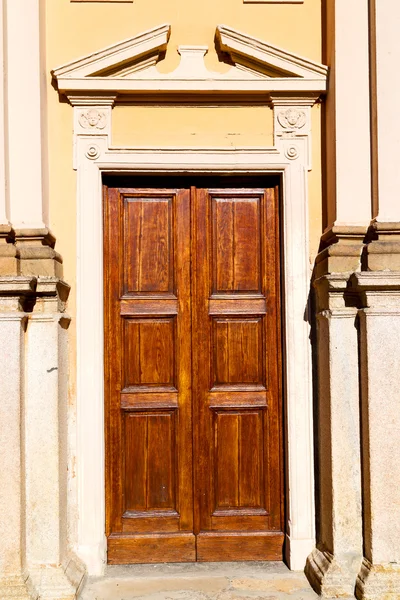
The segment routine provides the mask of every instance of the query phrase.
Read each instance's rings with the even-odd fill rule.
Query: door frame
[[[315,546],[314,470],[313,457],[313,417],[310,327],[307,320],[311,269],[309,261],[307,187],[309,163],[309,136],[304,134],[296,138],[277,135],[274,148],[217,148],[130,149],[110,147],[111,128],[104,133],[75,135],[75,156],[77,172],[77,434],[78,522],[77,554],[84,560],[90,575],[102,575],[106,563],[105,500],[103,303],[98,301],[103,297],[103,219],[102,174],[144,174],[185,175],[208,174],[252,175],[269,174],[281,175],[282,280],[283,370],[284,393],[286,534],[285,555],[289,567],[294,570],[303,570],[308,555]],[[100,110],[111,113],[111,108],[103,105]],[[310,108],[302,108],[310,119]]]

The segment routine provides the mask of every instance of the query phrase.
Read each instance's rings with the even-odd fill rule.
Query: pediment
[[[219,49],[228,54],[237,68],[247,68],[251,71],[263,73],[270,77],[280,78],[297,77],[309,79],[319,79],[327,76],[328,67],[282,49],[223,25],[218,25],[216,32],[216,42]]]
[[[169,24],[164,24],[133,37],[107,47],[94,53],[61,66],[52,71],[52,75],[57,81],[66,78],[70,79],[93,78],[107,78],[124,77],[135,71],[150,68],[158,62],[161,54],[166,50],[170,34],[171,28]]]
[[[170,25],[165,24],[54,69],[52,73],[60,92],[70,96],[78,93],[126,95],[151,94],[172,94],[181,93],[187,95],[210,93],[227,94],[264,94],[270,92],[301,93],[307,92],[321,94],[327,90],[327,67],[304,58],[223,25],[217,26],[215,41],[220,60],[230,65],[229,70],[223,73],[209,70],[203,60],[209,49],[205,46],[179,46],[180,63],[173,73],[161,73],[157,68],[157,63],[165,54],[170,34]]]

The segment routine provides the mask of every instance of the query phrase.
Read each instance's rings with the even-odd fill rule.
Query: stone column
[[[369,272],[353,275],[353,285],[362,294],[364,309],[360,311],[361,383],[361,406],[363,465],[364,560],[357,582],[356,596],[361,600],[400,599],[400,488],[399,465],[400,439],[400,353],[399,349],[400,331],[400,272]]]
[[[7,115],[5,99],[7,88],[6,90],[5,47],[6,43],[5,28],[5,8],[6,0],[0,0],[0,275],[11,275],[17,273],[16,249],[13,245],[8,243],[9,238],[12,233],[12,229],[9,222],[9,199],[7,191],[6,178],[6,161],[7,151],[6,128],[6,119]]]
[[[46,193],[46,131],[44,57],[42,53],[42,23],[40,22],[41,0],[6,0],[5,23],[7,28],[6,67],[7,82],[6,86],[8,171],[8,180],[10,203],[10,219],[15,229],[43,229],[47,218]],[[27,189],[21,182],[22,171],[24,181],[29,182],[29,202],[27,198]],[[28,159],[21,164],[21,151]]]
[[[319,527],[317,547],[307,560],[306,574],[311,584],[318,593],[326,597],[352,597],[354,593],[356,579],[362,560],[361,471],[360,448],[358,345],[356,323],[357,310],[354,306],[354,298],[347,293],[347,275],[329,275],[315,281],[318,302],[317,329],[318,364],[318,469],[320,477],[319,484]]]
[[[348,272],[359,269],[363,239],[370,223],[371,215],[370,101],[369,46],[369,27],[368,4],[365,0],[334,0],[326,3],[326,38],[324,42],[324,63],[330,67],[330,83],[325,108],[326,122],[326,226],[322,241],[322,249],[316,260],[317,278],[325,273]]]
[[[372,87],[371,102],[373,113],[372,149],[373,167],[373,215],[374,219],[370,233],[370,242],[367,248],[368,270],[387,270],[400,271],[400,204],[398,200],[398,191],[400,183],[400,171],[398,167],[398,158],[400,151],[400,123],[393,115],[393,107],[400,103],[400,82],[393,75],[393,69],[397,68],[400,60],[400,49],[398,37],[400,26],[400,5],[394,0],[371,0],[371,59]]]
[[[37,298],[34,310],[28,317],[25,347],[25,381],[24,448],[26,479],[25,489],[26,497],[25,515],[26,527],[26,563],[29,576],[28,585],[33,597],[50,597],[64,600],[75,599],[76,589],[65,574],[62,566],[67,554],[66,515],[67,498],[66,485],[67,476],[66,455],[66,425],[65,412],[67,404],[66,371],[68,316],[63,312],[69,286],[52,277],[38,278],[37,285]]]
[[[17,303],[11,304],[12,293],[7,290],[6,316],[0,319],[0,331],[4,347],[0,349],[0,369],[7,369],[1,378],[0,434],[5,438],[0,449],[0,501],[1,523],[5,520],[4,533],[0,540],[0,577],[4,583],[0,596],[7,597],[6,585],[8,580],[15,597],[26,598],[25,583],[33,598],[74,599],[84,571],[81,563],[68,551],[66,506],[67,500],[66,434],[67,420],[67,317],[63,314],[68,286],[62,282],[62,259],[54,249],[55,240],[48,228],[46,81],[44,43],[44,0],[0,0],[0,303],[2,281],[16,282],[18,295],[22,294],[17,286],[24,281],[32,281],[31,297],[25,308],[26,320]],[[27,328],[22,341],[17,336],[23,317]],[[21,564],[25,574],[21,580]],[[18,339],[24,351],[18,349]],[[2,359],[5,352],[10,360]],[[10,376],[15,378],[14,388]]]
[[[371,40],[372,103],[374,128],[372,132],[373,168],[373,221],[366,250],[366,272],[353,276],[353,284],[362,296],[362,304],[365,308],[360,312],[361,338],[363,469],[364,543],[364,560],[357,584],[357,598],[369,600],[381,598],[394,599],[400,598],[400,484],[398,460],[400,449],[400,355],[399,350],[400,328],[400,207],[397,190],[400,183],[398,156],[400,149],[400,123],[393,116],[393,108],[400,100],[400,83],[393,75],[393,70],[400,60],[398,33],[400,25],[400,5],[393,0],[372,0],[370,4]]]
[[[23,458],[21,452],[21,418],[23,398],[22,394],[23,382],[24,347],[23,340],[26,317],[21,300],[24,296],[33,292],[34,278],[0,277],[0,424],[0,563],[0,597],[21,600],[29,600],[23,573],[24,550],[23,546],[24,526]]]

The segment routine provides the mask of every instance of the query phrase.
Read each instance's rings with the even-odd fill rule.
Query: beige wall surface
[[[244,4],[242,0],[135,0],[133,4],[71,2],[67,0],[46,0],[46,71],[48,79],[48,99],[50,227],[57,239],[57,249],[64,258],[64,278],[72,286],[68,309],[72,319],[70,331],[71,353],[70,402],[74,404],[75,390],[74,364],[75,352],[76,211],[76,175],[72,167],[72,125],[73,110],[64,99],[60,99],[51,82],[50,71],[60,65],[163,23],[170,23],[172,29],[166,57],[158,66],[161,72],[173,71],[180,62],[176,47],[181,44],[207,45],[210,49],[205,59],[208,69],[224,71],[229,67],[219,62],[214,46],[215,27],[219,24],[224,24],[278,46],[316,61],[321,61],[321,0],[305,0],[304,4]],[[272,110],[261,106],[197,107],[192,105],[181,108],[149,106],[118,106],[114,109],[113,144],[127,146],[268,146],[272,144]],[[322,227],[320,128],[320,106],[313,107],[313,170],[310,174],[310,249],[312,262],[317,251]],[[93,297],[94,303],[103,301]]]

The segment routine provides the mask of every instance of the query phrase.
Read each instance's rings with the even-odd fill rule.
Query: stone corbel
[[[312,169],[311,108],[315,104],[320,96],[311,94],[309,98],[303,98],[270,94],[270,104],[273,108],[274,112],[274,145],[280,149],[288,159],[294,161],[300,158],[307,167],[309,171]]]
[[[69,95],[68,100],[74,108],[74,152],[73,167],[76,171],[78,164],[77,151],[78,153],[79,139],[88,140],[86,155],[89,160],[95,160],[99,155],[98,146],[94,140],[102,140],[102,144],[107,148],[111,146],[111,115],[116,96],[114,95],[93,96]]]

